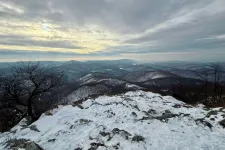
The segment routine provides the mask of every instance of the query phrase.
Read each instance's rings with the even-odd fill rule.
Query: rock
[[[103,136],[103,137],[108,136],[110,136],[110,134],[111,133],[107,132],[100,131],[99,134]]]
[[[208,113],[205,117],[209,118],[211,115],[217,115],[218,112],[214,110],[213,110],[209,112]]]
[[[182,116],[187,117],[191,116],[189,115],[191,114],[185,114]]]
[[[181,105],[180,104],[176,104],[171,107],[177,108],[181,108]]]
[[[73,107],[77,107],[81,109],[84,109],[82,105],[80,103],[74,102],[72,104]]]
[[[127,140],[128,140],[129,136],[130,136],[132,135],[128,132],[124,130],[121,130],[117,128],[114,128],[112,131],[113,134],[116,135],[114,134],[119,134]]]
[[[48,142],[55,142],[56,139],[49,139]]]
[[[140,111],[139,107],[136,105],[132,106],[139,111]]]
[[[164,110],[166,111],[162,114],[172,114],[169,110]]]
[[[221,125],[224,129],[225,127],[225,119],[224,119],[218,123]]]
[[[189,117],[191,115],[189,114],[183,114],[183,117]]]
[[[205,118],[201,118],[194,121],[198,124],[199,123],[200,123],[206,126],[207,126],[211,129],[213,127],[212,124],[211,124],[208,122],[203,119]]]
[[[84,109],[82,105],[78,105],[76,106],[80,108],[80,109]]]
[[[149,109],[147,113],[152,114],[156,114],[156,111],[152,109]]]
[[[75,122],[75,123],[79,122],[81,124],[89,124],[90,122],[94,122],[92,120],[84,119],[83,118]]]
[[[132,112],[132,115],[135,117],[137,117],[137,114],[134,112]]]
[[[176,114],[172,114],[169,110],[165,110],[164,114],[163,112],[161,116],[154,117],[154,118],[159,120],[162,121],[166,121],[170,118],[176,117],[180,115]]]
[[[32,142],[30,142],[26,144],[24,148],[28,150],[42,150],[44,149],[40,148],[41,147],[36,144],[37,143]]]
[[[138,142],[143,141],[146,139],[144,137],[139,135],[135,135],[132,139],[132,141]]]
[[[48,111],[44,113],[46,114],[44,115],[50,116],[54,115],[49,111]]]
[[[210,118],[211,121],[215,121],[215,118]]]
[[[26,150],[45,150],[35,143],[35,142],[24,139],[12,139],[10,140],[6,142],[7,148],[9,148],[13,150],[25,149]]]
[[[40,132],[36,126],[37,125],[33,125],[29,126],[30,130],[37,131],[35,132]]]
[[[30,123],[30,119],[27,117],[25,118],[24,118],[20,121],[18,125],[19,125],[23,127],[27,127]]]
[[[193,106],[185,104],[184,106],[183,104],[183,107],[188,108],[193,108]]]
[[[155,118],[151,116],[144,116],[139,120],[143,121],[141,120],[150,120]]]
[[[99,148],[97,147],[103,146],[104,148],[105,145],[101,143],[91,143],[90,145],[92,146],[87,150],[97,150]]]
[[[156,119],[162,121],[166,121],[167,122],[169,118],[171,118],[176,117],[182,115],[180,114],[174,114],[169,111],[170,110],[165,110],[164,114],[163,112],[161,116],[158,116],[154,117],[150,115],[149,114],[148,112],[144,112],[147,116],[142,117],[140,120],[145,120]]]

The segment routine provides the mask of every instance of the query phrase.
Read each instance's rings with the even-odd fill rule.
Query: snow
[[[125,83],[126,82],[118,79],[110,78],[108,78],[99,76],[95,76],[91,74],[88,74],[78,80],[79,81],[81,85],[85,85],[91,83],[96,83],[105,82],[103,83],[111,85],[113,86],[120,85]]]
[[[149,72],[145,74],[137,79],[138,82],[142,82],[147,81],[151,79],[156,79],[169,77],[172,75],[163,72],[159,72],[155,71],[157,72]]]
[[[125,83],[126,82],[121,80],[110,78],[109,79],[105,79],[99,80],[105,83],[104,84],[110,85],[113,86],[121,85]]]
[[[89,74],[85,75],[85,76],[81,78],[80,77],[78,81],[82,83],[82,84],[86,84],[94,82],[97,82],[98,78],[94,77],[92,74]]]
[[[128,74],[124,76],[124,79],[129,81],[136,82],[145,82],[149,80],[164,78],[171,77],[177,77],[177,75],[165,72],[157,71],[151,71],[147,72],[134,72],[128,73]]]
[[[137,85],[128,83],[126,85],[126,89],[135,90],[142,90],[145,89]]]
[[[93,86],[83,86],[79,88],[72,93],[67,97],[65,101],[67,101],[69,103],[76,101],[81,100],[90,96],[97,95],[103,93],[107,93],[111,90],[109,88],[104,85],[100,84],[99,85]]]
[[[14,128],[14,132],[9,132],[0,134],[0,149],[5,149],[4,144],[7,139],[18,138],[22,138],[29,139],[35,142],[46,150],[69,150],[79,148],[86,150],[92,147],[98,147],[98,150],[112,150],[116,149],[125,150],[153,150],[157,149],[164,150],[218,150],[225,150],[225,133],[223,128],[217,123],[223,119],[225,109],[217,108],[208,110],[204,109],[204,105],[199,105],[194,107],[177,100],[170,96],[163,96],[154,93],[141,91],[136,91],[134,92],[128,92],[122,95],[108,96],[101,96],[95,99],[88,99],[80,105],[84,108],[69,105],[65,106],[60,106],[50,112],[54,115],[48,116],[43,114],[40,119],[32,124],[36,126],[40,132],[33,131],[28,128]],[[170,112],[177,115],[170,118],[162,120],[158,119],[166,112]],[[205,117],[211,110],[218,111],[217,115],[209,116],[218,119],[213,121]],[[213,125],[211,129],[207,126],[201,123],[197,123],[196,120],[203,118]],[[135,140],[136,135],[143,137],[144,139],[139,141]]]

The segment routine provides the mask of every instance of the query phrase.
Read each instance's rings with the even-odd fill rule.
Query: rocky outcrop
[[[8,140],[6,143],[6,147],[4,148],[8,148],[12,150],[22,150],[20,149],[27,150],[45,150],[39,146],[39,145],[32,141],[24,139],[10,139],[12,140]]]

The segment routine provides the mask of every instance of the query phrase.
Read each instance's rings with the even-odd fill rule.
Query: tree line
[[[190,68],[186,69],[185,72],[193,74],[195,78],[199,81],[199,84],[189,86],[185,86],[181,84],[174,85],[173,88],[173,92],[174,96],[183,100],[186,102],[189,102],[194,103],[199,102],[204,104],[209,107],[225,107],[225,70],[224,66],[218,63],[210,63],[208,64],[200,66],[202,67]]]

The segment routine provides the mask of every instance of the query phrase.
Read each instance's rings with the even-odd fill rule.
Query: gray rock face
[[[26,150],[43,150],[43,148],[42,148],[34,142],[32,141],[31,141],[24,139],[12,139],[6,142],[6,147],[13,150],[25,149]]]
[[[39,132],[40,132],[36,126],[37,125],[31,125],[29,128],[34,131]]]
[[[28,142],[27,145],[26,143],[24,148],[28,150],[44,150],[42,148],[35,143],[33,142]]]
[[[221,121],[218,123],[223,127],[225,128],[225,119]]]

